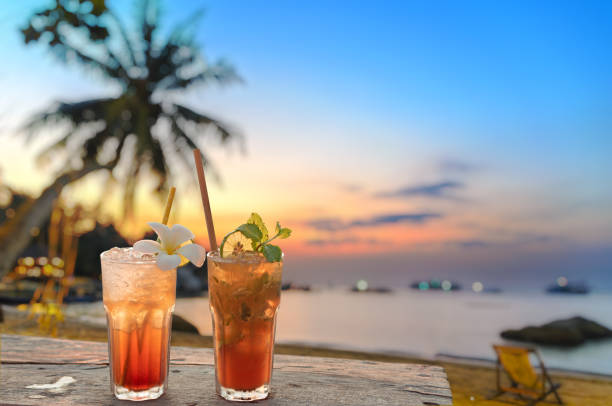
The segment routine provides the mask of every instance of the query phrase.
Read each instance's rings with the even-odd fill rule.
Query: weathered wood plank
[[[451,393],[443,368],[436,366],[385,363],[379,362],[279,355],[275,359],[271,398],[260,403],[275,405],[340,405],[363,404],[398,405],[452,405]],[[117,405],[126,403],[114,400],[110,392],[106,345],[102,343],[1,335],[0,403],[27,405],[46,405],[50,404],[67,405]],[[153,405],[181,405],[228,404],[215,395],[214,384],[213,355],[211,349],[197,348],[172,347],[171,354],[169,393],[157,401],[146,403]],[[49,390],[27,389],[27,385],[52,383],[62,376],[70,376],[77,380],[58,393]]]

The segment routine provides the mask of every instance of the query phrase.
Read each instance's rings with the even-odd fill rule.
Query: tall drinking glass
[[[107,316],[110,370],[111,376],[111,390],[118,399],[127,400],[145,400],[159,398],[167,389],[172,312],[175,306],[176,270],[162,271],[157,267],[154,256],[137,252],[130,248],[114,248],[101,254],[103,301]]]
[[[208,272],[210,308],[212,314],[215,361],[216,391],[221,397],[231,401],[249,401],[263,399],[268,396],[272,371],[276,315],[280,300],[282,269],[282,262],[267,262],[262,255],[248,252],[239,256],[220,257],[219,252],[208,252]]]

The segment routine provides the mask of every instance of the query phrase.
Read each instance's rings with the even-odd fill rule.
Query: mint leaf
[[[237,230],[241,232],[245,237],[253,241],[257,242],[261,241],[262,237],[262,233],[259,228],[259,227],[254,224],[250,224],[246,223],[248,224],[243,224],[238,227]]]
[[[263,254],[268,262],[277,262],[281,261],[282,256],[282,252],[280,248],[277,246],[270,244],[268,244],[263,246]]]
[[[291,235],[292,230],[288,228],[281,228],[280,232],[278,233],[278,237],[282,239],[286,239],[287,238]]]
[[[237,255],[237,250],[241,253],[244,249],[247,243],[244,238],[250,240],[252,251],[262,253],[268,262],[278,262],[282,261],[282,250],[277,246],[269,244],[276,239],[285,239],[291,236],[292,230],[288,228],[284,228],[276,221],[274,235],[271,235],[259,214],[253,212],[245,224],[241,225],[233,231],[226,235],[221,244],[220,249],[222,257],[227,250],[227,254]],[[228,242],[231,249],[224,249]],[[232,237],[235,233],[241,233],[236,235]]]
[[[252,224],[256,225],[259,229],[262,235],[262,237],[257,241],[253,240],[251,244],[254,251],[256,251],[259,245],[258,242],[259,241],[268,241],[269,235],[267,228],[260,215],[256,213],[252,213],[246,224]]]
[[[269,234],[267,228],[260,215],[256,213],[252,213],[248,221],[247,220],[247,224],[253,224],[257,226],[261,232],[263,237],[260,239],[264,241],[268,239]]]
[[[275,229],[275,237],[273,238],[279,238],[284,239],[288,238],[291,234],[291,229],[281,227],[280,223],[277,221]]]

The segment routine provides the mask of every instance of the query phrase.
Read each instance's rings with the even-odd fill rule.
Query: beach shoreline
[[[488,406],[519,405],[524,404],[507,394],[494,400],[489,400],[495,393],[495,363],[489,360],[461,357],[440,356],[433,359],[429,358],[328,348],[319,346],[292,344],[277,344],[274,351],[279,354],[354,359],[399,363],[413,363],[441,365],[447,373],[453,395],[453,404],[461,406],[474,405]],[[567,406],[604,406],[612,404],[612,376],[572,371],[552,369],[550,372],[554,381],[562,383],[561,394]],[[106,342],[107,338],[106,327],[68,318],[58,327],[57,338]],[[44,334],[40,330],[35,320],[28,320],[26,313],[7,311],[4,320],[0,325],[0,334],[15,334],[39,336]],[[172,346],[199,347],[212,347],[212,337],[182,331],[172,331]]]

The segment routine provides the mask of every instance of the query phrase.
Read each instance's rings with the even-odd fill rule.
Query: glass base
[[[224,387],[219,384],[218,391],[219,395],[225,399],[229,401],[246,402],[253,401],[262,400],[268,397],[269,393],[269,385],[265,384],[255,389],[246,391],[233,389]]]
[[[164,385],[155,386],[145,390],[139,391],[135,391],[118,385],[114,385],[114,394],[119,400],[141,401],[157,399],[164,394]]]

